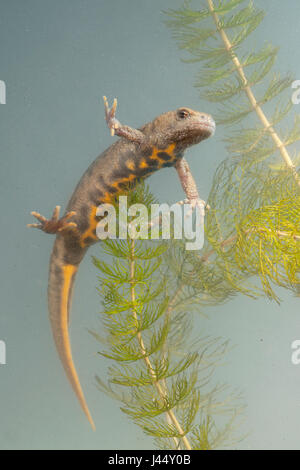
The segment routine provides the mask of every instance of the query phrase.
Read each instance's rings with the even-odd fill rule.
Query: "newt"
[[[137,130],[121,123],[115,117],[117,102],[116,98],[110,109],[106,97],[103,97],[105,106],[105,118],[112,135],[121,137],[101,154],[88,168],[77,185],[70,199],[63,216],[59,218],[60,206],[56,206],[51,218],[47,219],[34,210],[31,214],[40,222],[27,225],[56,236],[50,260],[48,288],[48,299],[49,315],[52,332],[57,351],[66,374],[85,414],[94,430],[95,426],[84,396],[72,357],[68,326],[73,286],[78,267],[89,247],[98,241],[95,229],[100,219],[96,214],[97,208],[100,204],[112,202],[121,192],[129,190],[140,180],[148,177],[154,172],[167,167],[174,167],[177,171],[188,201],[193,207],[200,201],[195,181],[183,156],[186,149],[211,136],[215,130],[215,122],[210,115],[184,107],[160,115]]]

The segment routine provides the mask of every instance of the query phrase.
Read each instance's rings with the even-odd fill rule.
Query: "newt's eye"
[[[178,115],[179,119],[185,119],[189,117],[190,115],[190,113],[185,109],[179,109],[177,112],[177,117]]]

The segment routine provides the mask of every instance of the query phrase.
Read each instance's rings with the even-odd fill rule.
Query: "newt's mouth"
[[[211,136],[212,135],[214,134],[216,129],[216,125],[214,121],[207,123],[206,122],[202,123],[201,122],[201,127],[202,127],[206,130],[210,132]]]
[[[216,127],[215,121],[212,118],[208,120],[199,120],[199,121],[194,123],[195,125],[195,129],[200,130],[210,135],[212,135],[215,133]]]
[[[200,122],[201,127],[207,130],[212,134],[214,134],[216,128],[216,124],[214,120],[211,116],[208,115],[204,120],[203,118],[199,120]]]

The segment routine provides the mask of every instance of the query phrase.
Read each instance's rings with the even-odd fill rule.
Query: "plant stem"
[[[232,60],[244,85],[244,90],[253,108],[264,127],[266,131],[268,131],[271,136],[283,159],[291,171],[298,185],[300,186],[300,178],[290,157],[285,145],[267,118],[255,97],[249,84],[241,63],[236,55],[233,51],[232,45],[225,31],[221,28],[218,15],[215,13],[213,0],[207,0],[208,7],[227,52],[231,55]]]
[[[167,396],[162,387],[159,381],[157,380],[156,375],[150,360],[146,354],[146,350],[144,342],[142,336],[141,332],[137,332],[137,337],[144,361],[149,372],[153,380],[153,384],[155,387],[159,395],[164,402]],[[135,243],[132,238],[130,241],[130,277],[131,285],[130,289],[132,306],[132,311],[134,319],[138,324],[138,319],[136,310],[134,306],[136,301],[135,288]],[[177,430],[184,445],[187,450],[191,450],[192,448],[185,434],[172,409],[166,411],[166,413],[168,422],[171,422]],[[178,447],[178,438],[173,438],[177,447]]]

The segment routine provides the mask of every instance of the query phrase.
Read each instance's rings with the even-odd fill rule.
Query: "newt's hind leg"
[[[53,213],[51,219],[47,219],[43,216],[37,212],[33,211],[30,213],[41,223],[27,224],[28,227],[37,228],[47,233],[52,234],[56,234],[60,233],[64,235],[73,233],[71,234],[77,235],[78,231],[76,222],[67,221],[77,213],[73,211],[68,212],[66,215],[59,219],[60,206],[56,206]]]

